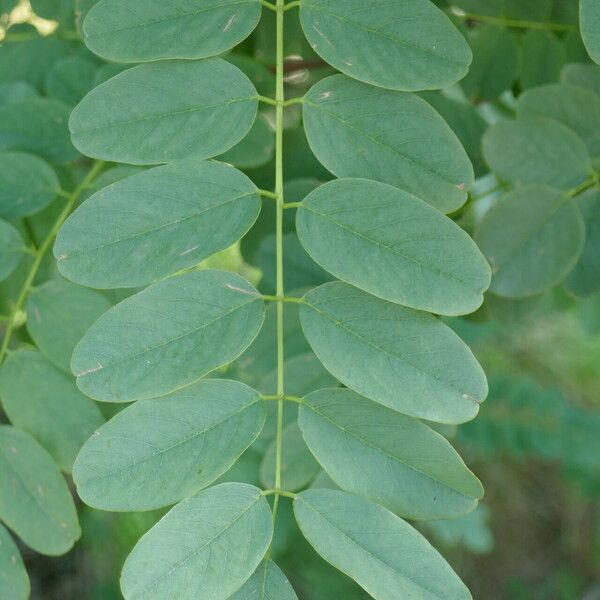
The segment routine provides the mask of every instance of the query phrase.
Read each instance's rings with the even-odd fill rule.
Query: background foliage
[[[473,163],[476,181],[467,191],[437,181],[427,192],[433,203],[473,236],[493,268],[492,284],[482,307],[472,316],[443,318],[472,348],[489,377],[490,393],[477,418],[464,425],[439,426],[483,483],[487,494],[476,510],[460,519],[420,522],[416,527],[438,547],[478,599],[591,599],[600,597],[599,445],[600,349],[600,197],[598,189],[600,92],[600,32],[595,1],[438,0],[473,50],[473,62],[459,83],[419,94],[426,102],[394,106],[391,94],[383,89],[372,102],[410,115],[437,136],[434,109],[450,125]],[[31,0],[31,5],[4,0],[0,5],[4,41],[0,47],[0,309],[3,331],[14,328],[0,376],[0,393],[4,438],[25,457],[43,474],[52,519],[33,497],[22,507],[29,519],[10,514],[11,499],[0,489],[0,518],[19,538],[0,528],[0,569],[0,584],[19,568],[17,545],[31,581],[32,599],[119,599],[118,573],[134,544],[166,512],[114,513],[91,509],[74,495],[69,474],[82,443],[122,406],[91,401],[77,389],[69,365],[74,346],[101,314],[136,290],[126,289],[96,291],[69,282],[60,275],[51,249],[61,211],[109,185],[141,172],[145,167],[107,164],[97,169],[91,182],[89,162],[73,147],[67,125],[70,113],[88,92],[124,69],[112,60],[137,61],[157,48],[139,45],[137,56],[107,56],[91,41],[87,45],[108,60],[90,52],[81,42],[82,18],[95,2]],[[312,148],[328,169],[315,160],[301,125],[302,108],[293,104],[286,110],[284,164],[286,198],[299,201],[334,174],[343,178],[349,158],[326,152],[327,111],[317,83],[335,73],[312,49],[301,29],[297,11],[286,12],[286,97],[314,96],[303,117]],[[350,580],[329,567],[308,545],[297,529],[288,498],[282,498],[273,555],[303,599],[366,598]],[[274,204],[266,198],[257,221],[242,241],[209,258],[220,246],[181,265],[163,265],[165,274],[192,264],[238,272],[266,295],[276,294]],[[332,236],[304,218],[297,223],[305,245],[312,231],[311,259],[299,241],[292,209],[284,218],[285,289],[302,291],[333,279],[322,267],[348,280],[318,241]],[[244,170],[261,189],[274,189],[274,107],[261,105],[258,119],[241,144],[220,153],[215,129],[214,154]],[[261,95],[271,96],[274,88],[274,16],[266,9],[256,30],[226,57],[246,74]],[[298,396],[338,383],[317,361],[300,332],[295,308],[286,311],[286,365],[288,393]],[[274,305],[269,305],[265,327],[250,350],[220,372],[268,394],[275,388]],[[293,417],[285,429],[285,490],[332,485],[308,452]],[[260,438],[222,479],[273,487],[274,454],[272,414]],[[113,265],[100,262],[94,278],[104,277],[115,288],[138,288],[161,274],[132,268],[125,283]],[[423,184],[418,172],[412,181],[394,159],[381,155],[386,182],[417,192]],[[336,92],[357,95],[365,85],[336,74]],[[18,297],[32,264],[42,260],[25,297]],[[66,229],[53,251],[59,260],[71,244]],[[247,228],[241,216],[229,235],[234,242]],[[244,203],[249,227],[261,201]],[[140,153],[144,139],[136,139],[128,152]],[[458,158],[450,172],[469,171]],[[397,289],[376,289],[372,293],[395,296]],[[60,265],[65,276],[82,266]],[[204,49],[207,57],[230,47]],[[421,90],[427,82],[403,82]],[[334,55],[326,59],[344,72]],[[347,148],[357,141],[347,132]],[[150,155],[144,164],[162,162]],[[354,119],[351,105],[343,116]],[[28,585],[19,570],[21,589]]]

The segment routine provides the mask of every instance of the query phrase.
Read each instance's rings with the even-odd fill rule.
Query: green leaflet
[[[0,83],[0,105],[10,104],[37,97],[38,95],[36,90],[28,83],[24,81],[11,81]]]
[[[326,389],[314,392],[306,397],[300,409],[299,424],[309,448],[326,471],[340,487],[375,501],[401,516],[412,519],[453,518],[473,510],[483,495],[483,488],[446,439],[419,421],[400,414],[364,398],[347,389]]]
[[[366,397],[405,414],[443,423],[460,423],[474,418],[487,394],[487,383],[481,368],[466,345],[446,326],[429,314],[392,304],[369,295],[344,283],[329,283],[309,292],[301,306],[300,315],[303,330],[317,356],[328,370],[346,386]]]
[[[23,240],[18,230],[12,225],[4,220],[0,219],[0,281],[7,279],[17,267],[24,255],[25,245]]]
[[[3,407],[12,424],[30,434],[43,445],[63,471],[70,472],[77,454],[85,441],[104,420],[95,403],[81,393],[77,388],[73,379],[52,366],[37,350],[21,349],[9,354],[0,371],[0,395]]]
[[[55,198],[60,186],[58,179],[54,171],[46,162],[35,156],[19,152],[1,152],[0,157],[0,217],[4,218],[15,219],[37,213],[48,205]]]
[[[65,56],[72,50],[72,43],[53,36],[40,36],[18,43],[5,43],[0,46],[0,82],[7,82],[24,81],[37,89],[41,89],[45,78],[49,70],[56,61]]]
[[[69,124],[75,146],[90,157],[134,164],[156,164],[188,157],[209,158],[223,153],[245,137],[255,120],[258,102],[256,90],[248,78],[236,67],[221,59],[215,58],[199,61],[167,61],[142,65],[126,70],[91,91],[72,112]]]
[[[301,244],[296,234],[292,232],[283,234],[284,265],[284,287],[291,290],[311,287],[331,280],[331,276],[311,259]],[[276,234],[269,234],[263,238],[255,253],[254,262],[262,271],[261,287],[265,293],[272,294],[276,293]]]
[[[64,58],[57,62],[48,73],[45,80],[45,86],[46,94],[71,106],[76,105],[94,86],[97,68],[96,64],[89,60],[78,56]]]
[[[108,300],[98,293],[63,280],[54,280],[46,283],[32,290],[26,303],[27,321],[27,330],[35,343],[48,360],[62,370],[70,374],[70,361],[74,348],[93,323],[112,306]]]
[[[196,493],[213,482],[229,469],[258,436],[265,422],[265,410],[260,395],[248,386],[238,382],[218,379],[200,381],[168,396],[136,403],[117,414],[94,434],[82,448],[74,468],[74,478],[80,497],[89,505],[103,510],[122,511],[143,511],[173,504]]]
[[[600,191],[596,189],[576,199],[576,203],[583,217],[585,226],[585,241],[582,253],[575,267],[568,275],[565,282],[567,288],[574,294],[581,297],[590,296],[600,291]]]
[[[566,52],[563,42],[550,31],[531,29],[523,36],[520,80],[524,90],[545,84],[558,81],[560,77],[560,72],[566,61]]]
[[[467,72],[472,56],[467,43],[445,14],[428,0],[385,0],[373,6],[361,0],[302,0],[300,7],[300,17],[303,30],[314,51],[340,71],[354,78],[380,87],[409,91],[441,88],[460,80]]]
[[[256,28],[261,15],[262,7],[259,0],[177,0],[165,3],[160,0],[131,0],[125,3],[120,0],[101,0],[87,14],[83,26],[85,44],[95,53],[108,60],[120,62],[143,62],[169,58],[198,59],[218,55],[232,48],[242,41]]]
[[[334,387],[338,385],[334,377],[327,372],[311,351],[307,348],[307,352],[293,356],[285,361],[286,382],[286,394],[295,396],[303,397],[316,389],[323,387]],[[275,366],[272,371],[261,380],[260,389],[264,394],[274,394],[277,386],[277,369]]]
[[[490,167],[501,178],[517,184],[543,184],[563,190],[568,190],[577,186],[587,179],[592,173],[591,159],[584,142],[572,131],[560,123],[547,118],[534,116],[524,116],[516,120],[501,120],[487,131],[483,139],[484,155]]]
[[[272,160],[275,147],[275,134],[267,119],[263,114],[259,113],[255,122],[246,137],[235,146],[217,158],[222,162],[229,163],[237,167],[246,169],[255,168],[268,164]]]
[[[321,468],[307,447],[297,422],[295,421],[284,428],[283,435],[283,451],[284,463],[282,467],[282,490],[295,491],[306,488],[320,472]],[[276,461],[276,440],[273,440],[264,456],[260,471],[261,483],[267,488],[275,488],[274,476]]]
[[[20,552],[12,538],[5,528],[0,523],[0,597],[15,600],[28,600],[30,593],[30,585],[29,578],[22,559]],[[296,596],[290,596],[293,600]]]
[[[75,508],[66,483],[51,457],[36,441],[23,431],[3,424],[0,428],[0,519],[30,547],[40,553],[53,556],[63,554],[71,548],[80,535],[80,531]]]
[[[63,163],[73,160],[79,156],[78,152],[72,146],[67,125],[70,110],[68,106],[56,100],[45,98],[33,98],[0,106],[0,150],[17,150],[34,153],[53,163]]]
[[[258,488],[245,484],[227,483],[216,486],[182,502],[175,507],[139,541],[127,559],[121,577],[121,589],[126,600],[164,600],[169,597],[184,600],[226,600],[247,581],[261,562],[271,541],[273,530],[272,516],[267,501]]]
[[[569,64],[564,67],[561,74],[561,82],[587,89],[600,95],[600,68],[592,64]]]
[[[298,600],[296,595],[292,587],[282,571],[275,563],[270,560],[265,560],[258,568],[249,580],[234,594],[228,600]]]
[[[159,282],[125,300],[108,311],[90,328],[74,351],[71,366],[81,390],[92,398],[115,402],[122,402],[157,397],[192,383],[211,371],[233,360],[246,349],[259,332],[264,318],[264,304],[262,298],[250,284],[236,274],[217,271],[200,271],[186,274]]]
[[[294,503],[294,511],[299,525],[306,538],[323,558],[354,579],[376,600],[397,600],[401,598],[425,600],[471,600],[470,593],[451,568],[425,538],[407,523],[381,507],[340,491],[320,489],[305,491],[298,495]]]
[[[383,299],[410,307],[440,314],[455,315],[471,313],[483,303],[483,294],[490,284],[490,270],[479,250],[469,236],[449,219],[421,200],[399,189],[372,181],[357,179],[345,179],[330,182],[318,188],[304,200],[297,214],[297,230],[300,241],[315,261],[337,277]]]
[[[473,50],[474,59],[468,73],[461,83],[466,95],[474,102],[479,102],[483,100],[494,100],[504,91],[512,86],[518,75],[519,63],[519,49],[515,36],[511,30],[493,25],[484,25],[470,39],[470,43]]]
[[[535,88],[526,92],[520,96],[517,107],[519,117],[524,116],[532,116],[545,117],[559,122],[571,129],[584,141],[592,158],[600,158],[600,97],[591,91],[571,85],[556,83]]]
[[[338,177],[364,177],[397,186],[425,200],[443,212],[452,212],[461,206],[467,198],[467,190],[473,182],[473,168],[457,137],[435,110],[422,99],[415,95],[378,89],[336,74],[317,83],[304,98],[304,124],[310,146],[323,165]]]
[[[57,237],[54,249],[60,271],[66,277],[80,284],[100,288],[139,287],[196,264],[233,244],[247,232],[255,221],[261,208],[261,198],[255,185],[241,172],[223,164],[195,159],[188,159],[139,173],[104,188],[83,203],[67,220]]]
[[[487,124],[474,105],[465,101],[461,102],[447,96],[442,92],[435,91],[431,92],[423,92],[419,95],[429,103],[447,123],[459,139],[472,163],[476,178],[485,175],[488,171],[484,161],[481,149],[482,136],[487,128]]]
[[[580,29],[582,38],[591,58],[597,63],[600,63],[600,5],[594,0],[580,0]]]
[[[574,202],[557,190],[541,186],[523,186],[505,195],[486,214],[476,232],[475,239],[491,264],[493,275],[490,290],[499,295],[510,297],[533,296],[559,283],[573,268],[582,251],[585,233],[582,217]]]

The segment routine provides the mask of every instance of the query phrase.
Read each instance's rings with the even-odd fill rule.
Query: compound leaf
[[[85,441],[104,420],[96,405],[78,390],[73,379],[48,362],[37,350],[21,349],[10,354],[3,365],[0,374],[0,393],[3,407],[12,424],[29,433],[46,448],[63,471],[70,472],[77,454]]]
[[[341,72],[361,81],[381,87],[407,91],[441,88],[460,80],[467,72],[472,56],[467,43],[445,14],[428,0],[386,0],[373,6],[361,0],[302,0],[300,7],[300,17],[303,30],[314,51]]]
[[[487,383],[481,368],[468,348],[455,333],[433,316],[378,299],[346,284],[337,282],[323,285],[307,294],[301,307],[300,316],[304,333],[316,354],[326,368],[345,385],[364,396],[407,415],[445,423],[460,423],[474,418],[487,394]]]
[[[160,0],[131,0],[124,4],[121,0],[101,0],[87,14],[83,26],[85,44],[96,54],[108,60],[120,62],[143,62],[169,58],[198,59],[218,55],[234,47],[248,36],[258,24],[262,8],[260,0],[205,0],[198,2],[187,0],[178,0],[165,3]]]
[[[223,164],[195,159],[189,159],[138,173],[104,188],[85,201],[68,219],[59,233],[54,249],[60,271],[66,277],[80,284],[100,288],[139,287],[196,264],[213,254],[225,249],[242,237],[257,219],[261,206],[261,198],[255,185],[240,171]]]
[[[318,188],[305,199],[297,215],[297,230],[300,241],[314,260],[337,277],[385,300],[440,314],[455,315],[473,312],[483,303],[483,293],[490,284],[490,270],[479,250],[469,236],[449,219],[421,200],[399,189],[372,181],[356,179],[345,179],[330,182]]]
[[[91,437],[83,447],[74,466],[74,479],[80,496],[88,505],[105,510],[118,511],[143,511],[173,504],[200,491],[225,473],[258,436],[265,422],[265,410],[260,395],[251,388],[239,382],[217,379],[200,381],[168,396],[136,403],[117,414]]]
[[[33,155],[17,152],[1,152],[0,157],[0,218],[17,219],[37,213],[48,205],[55,198],[60,186],[56,173],[45,161]]]
[[[537,116],[524,116],[516,120],[503,120],[497,123],[486,132],[483,139],[484,156],[492,170],[501,178],[514,183],[523,184],[542,184],[565,190],[573,188],[585,181],[592,172],[591,158],[583,141],[572,131],[557,121]]]
[[[499,295],[513,298],[536,295],[560,282],[573,268],[582,251],[585,233],[582,217],[575,203],[558,190],[541,186],[524,186],[505,195],[486,214],[476,232],[475,239],[491,264],[493,276],[490,290]]]
[[[236,67],[221,59],[215,58],[199,61],[168,61],[145,64],[126,70],[91,91],[72,112],[69,124],[75,146],[90,157],[134,164],[157,164],[187,157],[209,158],[223,153],[245,137],[255,120],[258,102],[256,90],[248,78]]]
[[[192,383],[211,371],[232,361],[246,349],[259,332],[264,319],[264,302],[256,290],[237,274],[218,271],[201,271],[189,273],[162,281],[128,298],[108,311],[90,328],[74,351],[71,366],[81,390],[93,398],[106,401],[121,402],[157,397]]]
[[[269,505],[259,489],[248,484],[226,483],[209,489],[181,502],[170,511],[140,540],[126,560],[121,577],[121,589],[126,600],[163,600],[168,597],[182,600],[226,600],[250,578],[264,557],[272,538],[273,522]]]
[[[53,280],[31,290],[26,304],[27,320],[27,330],[39,349],[51,363],[70,374],[70,361],[74,348],[92,324],[112,306],[106,298],[95,291],[78,286],[63,280]]]
[[[400,598],[418,598],[424,600],[471,600],[471,595],[452,569],[424,537],[404,521],[382,507],[341,491],[320,489],[305,491],[299,494],[294,502],[294,512],[302,533],[323,558],[354,579],[376,600],[396,600]]]
[[[314,392],[306,397],[300,408],[299,424],[309,448],[329,475],[343,489],[371,499],[399,515],[411,519],[453,518],[472,511],[483,494],[483,488],[446,439],[419,421],[403,415],[360,396],[348,389],[325,389]]]
[[[335,75],[319,82],[309,91],[304,100],[304,124],[310,146],[323,165],[338,177],[364,177],[397,186],[421,198],[444,212],[454,211],[466,201],[468,187],[473,183],[473,168],[459,140],[442,118],[426,101],[416,95],[378,89],[350,79],[342,75]]]
[[[50,455],[32,438],[25,432],[3,424],[0,428],[0,519],[24,541],[32,549],[43,554],[55,556],[66,553],[80,536],[80,531],[74,504],[66,483]]]

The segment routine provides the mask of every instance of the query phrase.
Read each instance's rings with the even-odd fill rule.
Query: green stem
[[[577,27],[573,25],[549,22],[519,20],[493,16],[483,15],[465,12],[461,10],[452,11],[454,15],[467,20],[479,21],[479,22],[492,24],[505,27],[509,27],[525,29],[538,29],[560,31],[576,31]]]
[[[600,178],[599,174],[594,172],[594,173],[590,178],[574,188],[566,192],[566,198],[570,199],[573,198],[587,190],[597,186],[599,183]]]
[[[275,192],[277,196],[276,213],[276,277],[277,315],[277,394],[279,398],[277,402],[277,421],[275,471],[275,488],[280,491],[282,479],[282,450],[284,403],[284,316],[283,247],[283,206],[284,202],[283,179],[283,125],[285,96],[284,85],[284,20],[285,0],[276,0],[277,13],[276,18],[276,129],[275,162],[276,169],[275,178]],[[273,520],[276,520],[280,495],[276,494],[273,505]]]
[[[262,299],[265,301],[272,302],[297,303],[299,304],[304,303],[304,299],[302,297],[284,296],[262,295]]]
[[[47,252],[50,248],[61,226],[69,215],[81,194],[96,177],[103,167],[104,163],[101,161],[96,161],[86,176],[73,192],[69,196],[62,210],[45,239],[36,251],[34,260],[20,290],[16,301],[8,320],[6,329],[0,350],[0,365],[1,365],[8,351],[10,342],[14,331],[18,314],[23,308],[24,305],[43,260]]]
[[[294,202],[286,203],[282,206],[284,210],[298,208],[302,206],[303,204],[303,202],[299,201],[301,202]]]
[[[296,396],[291,396],[287,395],[282,397],[278,395],[261,395],[262,400],[267,401],[277,401],[282,400],[292,402],[299,404],[303,404],[303,398]]]

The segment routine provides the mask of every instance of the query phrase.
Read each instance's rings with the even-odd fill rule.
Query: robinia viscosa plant
[[[489,390],[481,366],[445,320],[477,311],[489,287],[498,301],[528,300],[563,282],[576,295],[600,290],[595,264],[598,142],[589,126],[600,99],[592,88],[597,73],[570,69],[561,84],[535,80],[541,69],[524,67],[515,119],[502,119],[489,128],[468,102],[494,99],[516,82],[517,39],[497,16],[467,39],[444,11],[429,0],[175,0],[81,1],[79,26],[89,52],[61,57],[46,75],[38,66],[27,72],[28,82],[2,83],[2,75],[15,61],[11,49],[0,58],[0,280],[20,276],[0,348],[0,398],[10,425],[0,426],[0,520],[30,547],[49,556],[67,552],[81,535],[74,504],[61,472],[72,473],[79,497],[92,508],[119,512],[162,510],[165,515],[137,542],[122,568],[121,589],[126,600],[294,600],[297,592],[273,560],[292,523],[319,556],[359,584],[346,597],[384,600],[469,599],[471,594],[443,558],[409,521],[457,518],[476,509],[483,487],[439,430],[474,419]],[[477,177],[490,166],[503,190],[514,185],[477,223],[474,240],[456,223]],[[284,57],[293,53],[300,28],[322,72],[301,95],[286,96],[291,79]],[[11,600],[28,598],[28,583],[11,536],[0,526],[0,591],[11,589]],[[241,273],[214,269],[215,256],[239,246],[263,270],[260,291]],[[581,0],[581,32],[591,57],[600,55],[597,3]],[[66,49],[67,40],[35,38],[23,46],[45,61]],[[522,37],[530,56],[551,56],[552,38],[533,28]],[[256,32],[259,60],[230,51]],[[462,104],[435,91],[461,82],[465,100]],[[92,159],[85,172],[64,173],[80,153]],[[60,275],[41,279],[52,250]],[[25,318],[29,345],[12,349]],[[112,404],[107,423],[94,401]],[[489,54],[499,57],[499,73],[491,73]],[[43,17],[47,4],[39,0],[32,7]]]
[[[443,87],[466,75],[472,51],[446,15],[427,0],[389,1],[372,8],[359,0],[268,2],[179,1],[175,3],[102,0],[88,13],[83,26],[87,46],[105,59],[139,63],[92,90],[70,115],[73,144],[83,153],[99,160],[158,166],[123,179],[91,196],[64,222],[53,249],[61,274],[76,283],[101,289],[147,287],[108,310],[90,327],[74,350],[71,365],[80,391],[101,402],[136,402],[119,413],[85,442],[72,471],[79,494],[88,505],[105,510],[136,511],[175,505],[137,544],[124,565],[120,586],[126,599],[295,598],[295,593],[270,557],[280,498],[292,498],[296,521],[308,541],[323,558],[358,582],[373,598],[468,598],[470,593],[439,554],[402,518],[427,519],[458,516],[475,509],[483,487],[444,438],[418,419],[453,424],[473,419],[488,390],[483,372],[464,343],[433,315],[461,315],[477,310],[490,283],[490,267],[470,237],[443,214],[462,206],[474,177],[472,166],[456,136],[428,103],[410,92]],[[261,209],[262,201],[275,203],[276,276],[274,296],[264,296],[238,274],[194,268],[200,261],[238,241],[253,226]],[[319,186],[302,200],[284,197],[284,111],[300,103],[308,142],[318,159],[340,179]],[[261,190],[241,171],[214,159],[231,149],[253,128],[260,103],[275,107],[275,190]],[[315,52],[342,73],[319,81],[303,98],[284,98],[284,14],[299,8],[302,27]],[[243,40],[256,26],[263,10],[275,11],[276,74],[272,96],[260,96],[250,79],[226,58],[213,58]],[[285,311],[298,304],[301,328],[317,358],[345,388],[326,387],[296,397],[286,384]],[[236,380],[203,377],[238,358],[260,333],[269,303],[275,304],[275,342],[266,350],[277,354],[277,371],[272,390],[263,394]],[[307,254],[337,279],[296,297],[284,289],[284,212],[295,209],[297,235]],[[231,481],[212,486],[259,437],[275,402],[275,439],[262,467],[269,489]],[[301,473],[292,473],[286,435],[298,446],[304,441],[337,488],[307,488]],[[297,425],[284,414],[297,404]]]

